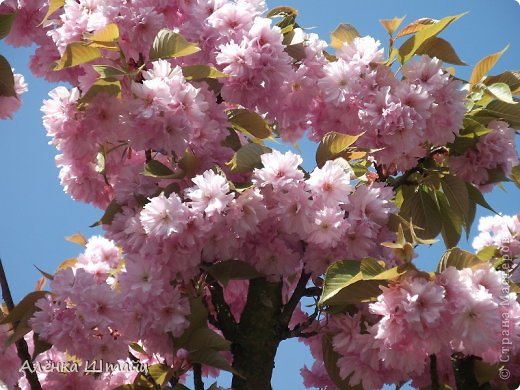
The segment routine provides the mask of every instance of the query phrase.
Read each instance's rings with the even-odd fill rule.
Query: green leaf
[[[440,273],[449,267],[452,266],[459,270],[466,268],[470,268],[477,265],[481,264],[485,262],[473,254],[456,247],[448,250],[444,253],[439,262],[436,272]]]
[[[157,384],[161,386],[165,385],[174,374],[173,370],[165,364],[155,364],[148,367],[148,373],[154,380]]]
[[[99,220],[90,226],[91,227],[95,227],[101,225],[106,225],[111,224],[115,216],[122,211],[122,210],[121,206],[117,203],[115,199],[110,202],[110,203],[107,207],[103,215],[100,220]]]
[[[515,185],[520,188],[520,165],[518,165],[512,168],[512,172],[510,176]]]
[[[157,160],[151,160],[145,164],[144,168],[143,175],[146,176],[164,179],[169,179],[178,178],[178,174],[175,174],[172,169],[171,169],[162,163]]]
[[[261,165],[261,155],[267,153],[271,152],[271,149],[259,144],[255,143],[250,143],[241,147],[234,155],[231,161],[225,164],[230,168],[232,172],[243,173],[252,171],[252,169]]]
[[[210,349],[218,351],[225,351],[230,350],[231,342],[227,340],[212,330],[208,328],[199,328],[193,332],[189,340],[184,347],[186,349],[190,352],[199,351],[204,351]]]
[[[94,70],[99,74],[101,79],[105,79],[117,77],[126,75],[128,73],[127,72],[119,68],[105,65],[93,65]]]
[[[441,232],[442,226],[440,211],[438,206],[431,194],[421,186],[410,196],[405,197],[399,214],[408,221],[412,221],[413,224],[421,228],[417,235],[423,239],[431,239],[436,237]]]
[[[264,139],[271,136],[271,131],[267,121],[263,117],[256,113],[245,109],[234,109],[228,111],[229,121],[234,129],[241,132],[259,139]]]
[[[383,19],[379,20],[382,25],[391,37],[395,31],[401,24],[405,18],[405,16],[401,17],[402,18],[395,17],[391,19]]]
[[[83,96],[79,99],[78,104],[82,105],[86,104],[92,101],[97,95],[103,94],[114,97],[119,97],[121,93],[121,84],[119,80],[112,81],[100,79],[95,82]]]
[[[324,302],[334,297],[340,290],[344,288],[351,279],[360,272],[361,262],[353,260],[345,260],[343,261],[339,261],[334,263],[327,268],[322,295],[321,296],[320,301]]]
[[[10,65],[6,58],[0,55],[0,96],[7,97],[16,97],[17,95],[15,89],[14,80],[14,76]]]
[[[444,242],[447,249],[455,247],[458,243],[461,237],[463,220],[461,215],[457,214],[454,209],[448,202],[447,195],[437,190],[436,195],[440,210],[442,226],[441,234]]]
[[[68,44],[63,55],[56,63],[54,67],[54,71],[56,71],[90,62],[101,57],[101,52],[99,48],[93,47],[86,43],[82,42],[75,42]]]
[[[193,333],[197,330],[201,328],[207,328],[207,324],[208,312],[203,302],[202,301],[201,297],[195,297],[190,299],[190,313],[187,318],[189,325],[187,329],[183,333],[180,337],[174,339],[174,344],[176,348],[185,347],[190,340]]]
[[[450,63],[456,65],[467,65],[459,57],[450,43],[442,38],[434,36],[428,39],[416,50],[416,54],[421,55],[427,55],[431,57],[436,57],[445,62]]]
[[[362,260],[360,267],[360,271],[364,280],[367,280],[373,278],[387,270],[385,268],[385,267],[376,260],[368,257]]]
[[[348,154],[352,152],[348,148],[362,136],[364,133],[355,136],[336,132],[328,132],[321,140],[316,152],[316,160],[318,167],[322,167],[326,161],[335,159],[339,157],[344,157],[344,154]]]
[[[355,38],[360,36],[359,32],[357,31],[355,27],[349,24],[340,24],[331,34],[331,42],[330,46],[336,49],[340,49],[344,43],[351,44]]]
[[[470,77],[469,81],[471,85],[475,84],[481,81],[482,79],[496,63],[506,50],[508,49],[509,45],[507,45],[504,49],[499,52],[490,55],[480,60],[474,68]]]
[[[40,338],[39,334],[35,332],[33,334],[33,342],[34,348],[32,356],[33,361],[39,354],[40,354],[45,352],[51,348],[52,344]]]
[[[196,176],[200,169],[201,165],[201,161],[188,149],[187,149],[178,164],[184,173],[184,177],[192,178],[192,177]]]
[[[499,82],[492,84],[487,87],[487,91],[491,93],[494,97],[503,102],[511,104],[516,104],[516,103],[513,99],[512,93],[510,87],[505,83],[497,83]]]
[[[91,35],[85,35],[85,38],[92,42],[89,46],[100,48],[112,50],[117,49],[117,41],[119,38],[119,30],[117,24],[113,23],[110,23],[100,30]]]
[[[37,309],[35,303],[40,299],[51,293],[48,291],[35,291],[26,295],[9,313],[9,314],[0,321],[0,324],[5,324],[19,322],[29,313],[31,317],[32,315]]]
[[[188,65],[182,67],[182,71],[184,76],[186,80],[192,81],[196,81],[211,78],[209,79],[224,78],[229,77],[229,75],[225,73],[221,72],[217,69],[213,67],[206,65]]]
[[[214,279],[226,286],[230,280],[248,280],[259,277],[262,277],[263,275],[257,271],[254,267],[249,264],[242,261],[236,260],[229,260],[225,261],[219,262],[209,267],[207,271]]]
[[[287,6],[279,6],[269,10],[266,16],[269,18],[279,17],[292,16],[296,17],[298,15],[298,11],[295,9],[291,7]]]
[[[15,12],[10,14],[0,14],[0,40],[6,37],[9,33],[11,29],[12,24],[16,16]]]
[[[158,33],[153,42],[149,55],[151,61],[168,58],[176,58],[190,55],[199,52],[201,49],[194,43],[188,41],[181,35],[171,30],[165,29],[161,29]]]
[[[499,251],[497,247],[493,245],[489,246],[487,246],[481,249],[476,255],[479,259],[487,261],[491,260],[496,257],[499,253]]]
[[[129,345],[130,348],[141,354],[146,354],[146,352],[139,344],[134,342]]]
[[[189,353],[188,357],[191,362],[203,364],[207,366],[214,367],[229,372],[236,373],[236,372],[222,354],[215,350],[200,350]]]
[[[465,182],[461,179],[453,175],[445,175],[441,180],[441,185],[449,203],[449,205],[454,211],[458,215],[462,217],[466,215],[468,211],[469,207],[469,196],[467,187]]]
[[[441,32],[450,24],[458,19],[465,14],[460,14],[453,16],[448,16],[433,24],[427,25],[426,27],[422,28],[414,35],[407,40],[403,44],[399,49],[399,61],[404,64],[416,53],[427,40],[438,35]]]
[[[469,197],[472,200],[477,204],[478,204],[487,209],[495,213],[496,214],[498,214],[489,204],[485,199],[480,190],[473,185],[469,183],[466,183],[467,188]]]
[[[438,20],[429,18],[420,18],[404,27],[397,35],[396,38],[398,38],[415,33],[429,26],[438,22],[440,22]]]
[[[49,7],[47,12],[44,18],[40,24],[41,25],[42,25],[47,21],[49,17],[53,14],[59,9],[63,7],[65,3],[65,0],[49,0]]]

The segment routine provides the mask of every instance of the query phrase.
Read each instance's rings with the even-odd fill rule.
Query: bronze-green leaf
[[[169,29],[161,29],[158,33],[154,40],[149,54],[150,60],[153,60],[169,58],[176,58],[190,55],[199,52],[201,49],[194,43],[188,41],[181,35]]]
[[[271,151],[271,149],[262,145],[255,143],[250,143],[241,147],[234,155],[231,161],[227,163],[232,172],[243,173],[252,171],[255,167],[259,167],[261,164],[261,155],[262,155]]]
[[[51,293],[48,291],[35,291],[26,295],[9,313],[6,317],[4,317],[0,323],[1,324],[15,323],[21,321],[29,312],[31,316],[37,309],[35,303],[40,299]]]
[[[101,94],[104,94],[108,96],[117,97],[121,96],[121,82],[117,80],[112,80],[98,79],[89,89],[79,100],[78,103],[81,105],[91,102],[95,97]]]
[[[445,62],[450,63],[456,65],[467,65],[459,57],[450,43],[444,39],[439,37],[434,36],[428,39],[416,50],[416,54],[421,55],[425,54],[431,57],[436,57]]]
[[[336,49],[340,49],[344,43],[350,44],[355,38],[360,36],[359,32],[357,31],[355,27],[349,24],[340,24],[331,34],[331,42],[330,46]]]
[[[266,120],[260,115],[252,111],[245,109],[234,109],[228,111],[229,121],[232,127],[236,130],[259,139],[264,139],[271,136],[271,130]]]
[[[472,267],[487,262],[480,259],[475,255],[471,253],[455,247],[448,250],[443,254],[438,264],[436,272],[442,272],[449,267],[452,266],[459,270]]]
[[[122,69],[116,67],[105,65],[93,65],[94,70],[100,75],[100,78],[104,79],[113,78],[126,75],[128,73]]]
[[[357,135],[351,135],[334,132],[328,132],[322,139],[316,151],[316,160],[318,167],[322,167],[326,161],[340,157],[344,157],[343,153],[349,153],[348,148],[360,137],[365,133]]]
[[[421,228],[417,234],[420,238],[427,239],[435,238],[441,231],[442,227],[441,217],[438,205],[430,193],[424,187],[420,187],[410,196],[406,196],[401,207],[400,215],[409,222],[411,220],[413,224]]]
[[[405,18],[405,16],[404,16],[400,18],[399,17],[395,17],[391,19],[381,19],[380,22],[391,37],[395,31],[401,24]]]
[[[184,76],[186,80],[195,81],[201,80],[209,78],[212,79],[229,77],[229,75],[225,73],[221,72],[217,69],[208,65],[188,65],[182,67],[182,71]]]
[[[157,160],[151,160],[145,164],[144,169],[143,175],[151,177],[167,179],[173,178],[177,178],[178,175],[175,174],[172,169],[171,169],[162,163]]]
[[[447,249],[455,247],[460,240],[462,231],[463,217],[455,212],[454,208],[448,202],[446,194],[439,191],[437,191],[436,196],[439,206],[442,225],[441,234]]]
[[[0,55],[0,96],[7,97],[17,97],[14,83],[14,76],[10,65],[6,58]]]
[[[0,40],[6,37],[9,33],[11,29],[11,27],[16,16],[16,14],[15,13],[12,13],[8,14],[0,14]]]
[[[398,38],[415,33],[425,28],[430,25],[434,24],[438,22],[438,20],[429,18],[420,18],[404,27],[397,35],[396,38]]]
[[[110,203],[107,207],[102,217],[96,222],[92,225],[89,227],[95,227],[104,224],[109,225],[107,224],[111,224],[115,216],[122,211],[122,207],[117,203],[115,199],[110,202]]]

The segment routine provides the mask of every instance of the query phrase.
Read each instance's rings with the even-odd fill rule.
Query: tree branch
[[[280,324],[282,329],[286,329],[294,311],[297,305],[306,292],[306,287],[307,283],[310,278],[311,274],[306,274],[304,270],[302,270],[301,276],[289,301],[283,306],[281,315],[280,316]]]
[[[28,369],[24,370],[25,376],[30,385],[31,390],[41,390],[42,388],[37,375],[34,369],[28,347],[28,345],[23,337],[15,343],[18,355],[23,365],[24,364],[28,364]],[[0,281],[3,299],[7,306],[10,313],[15,306],[12,297],[7,280],[1,259],[0,260]],[[14,329],[17,327],[19,323],[17,322],[12,324]]]
[[[430,355],[430,366],[431,386],[431,390],[438,390],[440,389],[439,385],[439,381],[437,367],[437,359],[435,354],[431,354],[433,355]]]
[[[194,382],[194,389],[197,390],[204,390],[204,384],[202,380],[202,375],[201,364],[199,363],[195,363],[193,364]]]
[[[211,323],[222,331],[225,338],[230,341],[234,341],[237,333],[237,324],[227,302],[225,301],[223,289],[219,282],[213,279],[210,279],[209,288],[211,295],[211,301],[215,308],[217,317],[217,321],[215,321],[209,316]]]

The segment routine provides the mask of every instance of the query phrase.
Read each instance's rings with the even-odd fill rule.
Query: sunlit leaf
[[[349,24],[340,24],[331,34],[331,42],[330,46],[336,49],[340,49],[344,43],[351,44],[355,38],[360,36],[359,32],[357,31],[355,27]]]
[[[97,96],[103,94],[108,96],[117,97],[121,96],[121,82],[117,80],[112,80],[98,79],[89,89],[79,100],[78,103],[82,105],[90,102]]]
[[[9,34],[10,30],[15,18],[16,18],[16,14],[15,13],[12,13],[8,14],[0,14],[0,40],[4,38]]]
[[[506,103],[512,104],[516,104],[516,103],[513,99],[512,93],[510,87],[505,83],[494,83],[490,85],[488,85],[487,90],[488,91],[495,97],[499,100]]]
[[[60,272],[58,271],[64,270],[68,268],[74,267],[77,263],[77,258],[69,258],[60,263],[56,269],[55,273]]]
[[[267,122],[263,117],[256,113],[245,109],[234,109],[228,111],[229,121],[232,127],[236,130],[259,139],[263,139],[268,138],[271,134],[270,128]]]
[[[484,84],[489,85],[496,83],[504,83],[508,85],[513,94],[517,94],[520,93],[520,71],[507,71],[498,75],[492,76],[488,76],[483,80]]]
[[[0,96],[7,97],[15,97],[16,95],[15,87],[14,82],[14,76],[10,65],[6,58],[0,55]]]
[[[167,383],[174,373],[173,369],[164,364],[153,364],[155,365],[148,366],[147,369],[149,375],[160,387]]]
[[[476,255],[479,259],[488,261],[493,259],[494,258],[499,254],[499,250],[496,246],[490,245],[492,246],[487,246],[478,251]]]
[[[488,73],[502,55],[508,49],[509,45],[507,45],[504,49],[499,52],[490,55],[480,60],[474,68],[471,75],[469,80],[470,84],[475,84],[481,81],[484,76]]]
[[[84,236],[80,233],[76,233],[76,234],[69,236],[65,237],[66,240],[73,243],[83,246],[86,246],[87,242],[87,241]]]
[[[435,23],[427,26],[423,28],[414,35],[407,40],[402,45],[399,49],[399,61],[403,63],[407,62],[420,48],[427,40],[438,35],[441,32],[450,24],[464,15],[463,13],[458,15],[446,17]]]
[[[400,18],[396,17],[395,17],[391,19],[381,19],[380,22],[386,30],[391,37],[395,31],[401,24],[405,18],[404,16]]]
[[[520,188],[520,165],[518,165],[512,168],[512,172],[510,176],[515,185]]]
[[[201,49],[194,43],[188,41],[181,35],[171,30],[165,29],[161,29],[155,38],[149,54],[150,60],[153,60],[169,58],[176,58],[190,55],[199,52]]]
[[[440,22],[438,20],[429,18],[420,18],[404,27],[397,35],[396,38],[398,38],[415,33],[429,26],[438,22]]]
[[[110,23],[100,30],[93,34],[86,37],[88,40],[101,45],[108,45],[110,46],[118,40],[119,36],[119,30],[117,24],[113,23]]]
[[[295,9],[291,7],[287,6],[279,6],[269,10],[266,16],[270,18],[281,16],[292,16],[296,17],[298,15],[298,11]]]
[[[54,69],[56,71],[66,68],[75,66],[90,62],[101,57],[101,52],[98,48],[90,46],[89,44],[81,42],[74,42],[67,45],[67,46],[63,55],[55,64]]]
[[[518,104],[519,99],[514,99],[516,104],[510,104],[497,100],[493,101],[487,105],[485,109],[480,110],[479,112],[474,115],[474,119],[479,121],[487,125],[490,121],[498,119],[508,122],[510,126],[514,129],[520,129],[520,104]]]
[[[347,151],[347,155],[348,153],[347,148],[351,146],[355,141],[365,133],[362,133],[356,136],[334,132],[328,132],[322,139],[317,149],[316,154],[316,160],[318,167],[322,167],[326,161],[334,159],[340,157],[344,157],[343,153]]]
[[[425,54],[431,57],[436,57],[445,62],[450,63],[456,65],[466,65],[459,57],[450,43],[442,38],[434,36],[428,39],[416,50],[416,54],[421,55]]]
[[[255,143],[250,143],[241,147],[234,155],[231,161],[227,163],[232,172],[248,172],[252,171],[252,169],[261,165],[261,155],[267,153],[271,152],[271,149],[262,145]]]

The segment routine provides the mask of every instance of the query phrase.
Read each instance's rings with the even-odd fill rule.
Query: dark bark
[[[280,318],[282,311],[282,286],[280,282],[272,283],[263,278],[258,278],[250,281],[247,301],[231,349],[233,356],[233,368],[238,372],[233,376],[232,386],[233,390],[271,390],[271,379],[276,351],[281,340],[282,329],[280,323]]]

